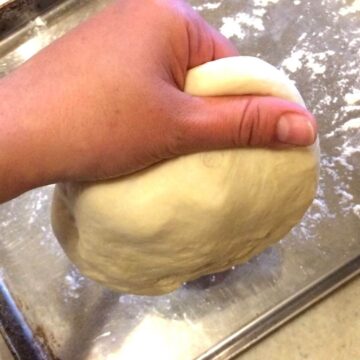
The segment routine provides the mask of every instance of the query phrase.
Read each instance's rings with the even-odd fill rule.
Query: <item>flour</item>
[[[252,37],[259,33],[265,31],[264,18],[267,13],[269,9],[269,5],[277,4],[280,0],[254,0],[253,6],[250,12],[238,12],[235,16],[229,17],[223,17],[222,20],[223,24],[220,28],[220,32],[225,36],[229,38],[232,37],[236,37],[239,39],[244,39],[250,32]]]
[[[355,164],[360,164],[360,118],[354,118],[349,120],[325,136],[323,137],[326,139],[332,139],[333,142],[336,139],[342,139],[341,143],[334,148],[332,157],[327,156],[323,161],[323,167],[328,176],[332,178],[334,185],[334,193],[339,197],[339,202],[342,207],[344,214],[354,213],[356,216],[358,213],[359,207],[350,188],[349,182],[354,174],[358,172],[360,168]],[[341,169],[345,176],[339,176],[339,169]]]
[[[221,33],[225,36],[229,38],[235,36],[242,40],[246,34],[246,29],[251,29],[257,31],[264,31],[265,29],[263,22],[261,18],[262,15],[250,15],[246,13],[239,13],[234,17],[226,17],[222,18],[223,24],[220,29]],[[261,13],[257,12],[257,14],[263,14],[261,11]]]
[[[214,10],[220,7],[221,3],[221,2],[210,3],[210,2],[198,6],[194,6],[193,8],[198,11],[209,10]]]
[[[46,28],[47,24],[46,20],[42,17],[38,16],[32,21],[33,27],[34,25],[34,30],[32,31],[39,31],[41,27],[42,28]]]
[[[65,302],[69,301],[70,298],[74,299],[78,299],[80,297],[81,291],[85,284],[86,280],[78,271],[73,268],[68,273],[64,278],[64,298]]]
[[[312,239],[316,242],[318,234],[317,226],[327,219],[350,216],[356,216],[360,218],[359,194],[354,189],[353,179],[360,174],[360,77],[358,61],[360,54],[360,29],[355,27],[350,29],[348,33],[342,33],[337,31],[330,26],[325,26],[319,31],[311,31],[300,34],[290,51],[280,65],[281,69],[292,78],[302,81],[299,75],[307,77],[311,83],[308,88],[308,93],[303,93],[311,109],[319,120],[321,141],[322,147],[327,150],[322,154],[320,180],[317,198],[301,224],[293,230],[293,234],[299,239]],[[355,1],[351,5],[344,7],[328,16],[332,18],[331,24],[343,21],[342,16],[354,14],[360,7],[360,1]],[[340,55],[347,60],[334,67],[333,57],[339,56],[339,49],[345,48],[342,44],[346,44],[346,50]],[[329,43],[322,42],[321,38],[337,38],[339,46],[334,50]],[[335,198],[341,212],[332,206],[329,201],[330,197]],[[323,0],[322,5],[326,6],[331,0]]]
[[[267,10],[263,8],[254,8],[252,11],[253,15],[257,16],[255,17],[260,17],[260,18],[264,16],[266,14]]]
[[[223,24],[221,28],[220,29],[221,33],[228,38],[235,36],[240,39],[241,39],[245,38],[246,34],[246,33],[242,28],[240,24],[235,18],[227,17],[228,18],[223,18]]]
[[[279,2],[279,0],[254,0],[254,5],[257,6],[261,7],[261,6],[265,7],[263,6],[268,6],[270,4],[275,4]]]
[[[360,12],[360,0],[354,0],[352,4],[348,6],[341,8],[339,13],[343,16],[351,14],[356,14],[354,13]]]
[[[293,73],[299,70],[303,67],[303,63],[302,59],[306,56],[306,54],[304,50],[297,50],[292,53],[290,57],[286,58],[282,63],[282,67]]]
[[[322,52],[314,53],[309,52],[302,49],[299,50],[295,49],[291,54],[291,55],[284,60],[281,65],[284,68],[290,72],[294,73],[304,67],[311,71],[311,79],[314,79],[316,76],[324,74],[327,68],[325,64],[329,56],[333,56],[335,53],[334,51],[330,50]]]
[[[354,206],[353,209],[354,214],[360,219],[360,204],[358,204]]]
[[[348,121],[344,124],[341,127],[342,130],[345,131],[353,129],[360,129],[360,118],[355,118]]]
[[[346,94],[345,96],[345,100],[347,104],[352,105],[353,105],[360,102],[360,89],[353,89],[353,91]]]

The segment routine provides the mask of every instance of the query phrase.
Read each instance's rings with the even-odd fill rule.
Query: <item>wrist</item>
[[[0,80],[0,97],[2,100],[0,104],[0,122],[1,126],[0,139],[0,203],[11,199],[33,188],[51,183],[54,176],[52,167],[46,166],[46,160],[41,148],[41,141],[44,136],[37,132],[36,129],[41,121],[38,114],[33,111],[33,107],[40,105],[46,99],[41,99],[34,103],[34,98],[30,99],[33,95],[26,85],[26,74],[16,74],[16,72]]]

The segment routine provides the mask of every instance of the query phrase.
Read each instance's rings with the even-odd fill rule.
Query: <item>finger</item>
[[[235,56],[239,55],[239,54],[235,46],[226,38],[204,20],[199,15],[195,14],[195,15],[188,24],[189,48],[189,54],[188,69],[192,68],[210,61],[226,57]]]
[[[177,146],[177,153],[182,154],[207,150],[249,146],[262,147],[277,147],[281,144],[304,146],[310,145],[315,142],[317,129],[316,122],[313,116],[304,108],[299,105],[280,99],[272,97],[250,96],[235,97],[192,98],[185,118],[179,120],[179,126]]]
[[[211,35],[214,50],[213,51],[213,59],[211,60],[215,60],[226,57],[237,56],[239,55],[239,52],[233,43],[225,37],[218,31],[210,25],[206,25],[208,26],[208,30]]]

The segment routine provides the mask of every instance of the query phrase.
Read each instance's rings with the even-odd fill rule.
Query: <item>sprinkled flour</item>
[[[360,204],[357,204],[359,205],[355,205],[353,208],[353,211],[356,216],[359,217],[360,220]]]
[[[351,5],[341,8],[339,13],[343,16],[351,14],[355,14],[355,13],[360,11],[360,0],[353,0],[353,2]]]
[[[254,5],[257,6],[268,6],[270,4],[275,4],[279,2],[279,0],[254,0]]]
[[[320,74],[324,74],[326,70],[326,65],[324,61],[330,56],[334,56],[335,52],[331,50],[326,51],[317,53],[311,53],[301,49],[302,50],[296,50],[291,53],[290,57],[286,58],[282,63],[282,67],[289,71],[293,73],[299,70],[304,66],[308,68],[311,72],[311,78],[313,78]]]
[[[198,11],[201,11],[205,9],[208,10],[213,10],[218,8],[221,4],[221,2],[217,2],[213,3],[209,2],[201,5],[195,6],[193,8]]]
[[[256,31],[261,31],[265,30],[263,22],[261,18],[262,15],[256,15],[260,13],[253,13],[253,16],[246,13],[239,13],[234,17],[225,17],[222,19],[223,23],[222,27],[219,29],[224,36],[229,37],[235,36],[241,39],[245,37],[246,35],[244,28],[252,29]]]
[[[353,89],[353,91],[346,94],[344,98],[347,104],[350,105],[355,105],[356,103],[360,103],[360,89]]]
[[[79,272],[74,269],[71,269],[64,279],[64,298],[65,302],[69,301],[69,297],[70,298],[76,299],[80,297],[80,293],[85,281],[85,279]]]

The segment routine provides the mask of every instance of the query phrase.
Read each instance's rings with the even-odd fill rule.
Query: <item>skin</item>
[[[204,98],[190,96],[183,92],[187,69],[223,57],[239,55],[231,43],[211,27],[182,0],[124,0],[115,2],[100,13],[45,49],[8,76],[0,80],[0,202],[6,201],[30,189],[52,183],[66,181],[88,181],[125,175],[172,157],[205,150],[248,146],[311,145],[316,139],[316,124],[313,116],[302,107],[277,98],[255,96]]]

